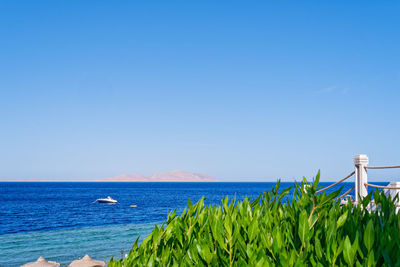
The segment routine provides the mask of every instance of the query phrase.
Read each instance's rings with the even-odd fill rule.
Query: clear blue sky
[[[257,1],[139,1],[0,1],[0,178],[9,180],[29,178],[46,179],[90,179],[108,177],[124,173],[140,173],[145,175],[177,169],[208,174],[220,180],[255,180],[274,181],[278,178],[290,180],[313,176],[321,168],[323,180],[335,180],[353,170],[352,159],[356,153],[368,153],[372,165],[400,163],[400,3],[395,1],[272,1],[268,3]],[[392,172],[383,177],[381,171],[375,179],[400,178],[400,173]]]

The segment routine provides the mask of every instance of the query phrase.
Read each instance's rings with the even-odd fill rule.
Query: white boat
[[[118,201],[114,199],[109,196],[107,198],[103,198],[97,199],[94,203],[98,202],[101,203],[112,204],[116,204],[117,202]]]

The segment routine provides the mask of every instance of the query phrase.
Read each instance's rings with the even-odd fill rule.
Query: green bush
[[[340,207],[337,197],[342,189],[329,194],[324,193],[317,195],[319,172],[314,182],[309,185],[305,180],[300,184],[295,184],[292,202],[287,197],[290,187],[279,192],[280,182],[270,191],[264,193],[254,200],[245,199],[239,203],[233,200],[228,204],[228,197],[222,200],[222,206],[204,206],[204,198],[194,205],[189,200],[187,209],[179,216],[174,212],[168,216],[168,221],[159,228],[156,225],[153,231],[139,246],[137,239],[126,259],[120,260],[112,259],[107,266],[202,266],[206,265],[219,266],[331,266],[339,265],[355,266],[400,266],[400,216],[396,214],[393,200],[387,199],[382,192],[375,191],[356,206],[350,203],[346,206]],[[366,208],[373,198],[379,209],[377,212],[369,212]]]

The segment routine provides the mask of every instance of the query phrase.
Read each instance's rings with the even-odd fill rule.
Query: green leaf
[[[358,231],[356,235],[356,236],[351,248],[351,255],[353,259],[356,257],[358,248],[359,248],[359,244],[358,235],[359,237]]]
[[[197,244],[196,246],[200,255],[207,263],[208,264],[210,264],[212,260],[213,256],[209,249],[207,245],[203,244]]]
[[[348,211],[345,212],[345,213],[341,215],[337,221],[337,229],[339,229],[346,221],[348,215]]]
[[[322,253],[321,245],[320,241],[318,237],[315,237],[315,248],[316,254],[319,259],[322,259],[323,254]]]
[[[371,250],[373,246],[374,241],[374,237],[375,233],[374,232],[374,228],[372,220],[369,220],[368,224],[367,222],[367,227],[365,228],[364,235],[364,244],[369,252]]]
[[[176,209],[174,209],[174,211],[168,215],[167,222],[168,223],[169,223],[175,218],[176,214]]]
[[[375,251],[371,250],[368,255],[367,267],[368,266],[375,266],[376,264],[374,258],[374,252]]]
[[[303,244],[305,245],[309,229],[309,225],[307,213],[304,209],[300,214],[299,219],[299,227],[298,234],[302,243]]]
[[[226,231],[229,238],[232,236],[232,222],[231,217],[227,214],[226,214],[224,219],[224,223],[225,231]]]
[[[387,251],[383,250],[385,251],[382,251],[382,253],[384,260],[388,267],[389,266],[393,266],[393,264]]]
[[[189,209],[191,209],[193,205],[189,197],[188,200],[188,205]]]
[[[282,248],[283,242],[282,234],[280,229],[278,228],[280,227],[275,227],[273,230],[274,241],[276,241],[277,246],[279,250]]]
[[[290,191],[292,187],[287,187],[289,188],[286,188],[283,190],[282,191],[279,195],[278,199],[280,200],[284,198]]]
[[[251,202],[251,207],[253,207],[259,204],[260,202],[260,200],[262,196],[262,194],[260,194],[255,200]]]
[[[318,170],[318,172],[313,183],[313,188],[315,191],[318,186],[320,179],[320,170]]]
[[[352,249],[350,240],[348,236],[346,236],[344,243],[343,251],[343,255],[345,260],[348,264],[352,266],[354,260],[352,256]]]
[[[259,229],[257,228],[259,227],[258,224],[257,219],[253,219],[253,220],[250,224],[249,228],[248,229],[248,233],[249,241],[252,242],[254,238],[255,238],[257,234]]]

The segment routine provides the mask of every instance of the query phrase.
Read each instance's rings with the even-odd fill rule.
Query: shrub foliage
[[[292,188],[279,190],[280,182],[270,191],[265,192],[253,201],[247,198],[237,203],[234,198],[229,204],[228,197],[224,198],[221,206],[204,206],[204,198],[193,205],[189,199],[187,209],[179,216],[174,212],[168,216],[167,222],[160,227],[156,226],[150,235],[139,245],[137,239],[130,251],[127,258],[119,260],[111,259],[108,266],[256,266],[356,266],[400,266],[400,217],[395,211],[396,207],[392,199],[387,199],[382,192],[376,191],[369,194],[362,202],[355,206],[351,203],[341,207],[337,197],[342,189],[329,194],[324,193],[317,195],[319,172],[314,182],[309,185],[305,179],[301,184],[295,184],[292,202],[286,197]],[[379,211],[369,212],[367,207],[373,197]]]

